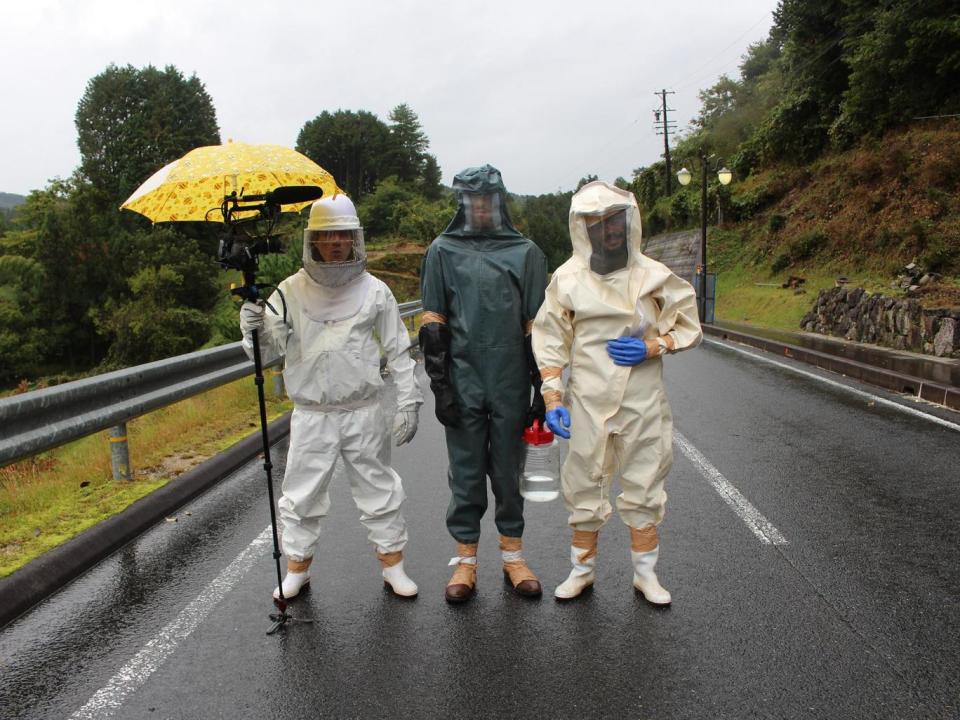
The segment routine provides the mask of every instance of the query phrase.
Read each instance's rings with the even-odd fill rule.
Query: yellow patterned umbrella
[[[143,214],[153,222],[198,221],[223,221],[220,211],[224,198],[234,192],[239,196],[261,195],[280,187],[299,186],[319,186],[327,197],[339,191],[332,175],[302,154],[284,146],[228,142],[223,145],[199,147],[159,170],[139,187],[120,207]],[[309,201],[282,205],[282,212],[295,212],[309,205]]]

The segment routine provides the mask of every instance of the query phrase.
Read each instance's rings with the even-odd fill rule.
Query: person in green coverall
[[[543,417],[543,402],[539,392],[540,378],[530,345],[531,324],[544,298],[547,262],[542,251],[513,227],[507,209],[505,188],[498,170],[488,165],[465,170],[455,177],[453,185],[458,201],[457,213],[445,231],[428,248],[421,267],[421,288],[424,314],[419,339],[436,404],[436,415],[445,428],[449,465],[448,480],[452,495],[446,518],[448,530],[457,543],[457,555],[449,563],[457,567],[444,592],[447,602],[458,603],[472,598],[476,586],[477,554],[481,519],[487,507],[487,475],[496,500],[495,521],[499,532],[504,574],[517,593],[533,597],[541,596],[541,585],[522,557],[523,501],[518,488],[523,459],[522,431],[534,419]]]

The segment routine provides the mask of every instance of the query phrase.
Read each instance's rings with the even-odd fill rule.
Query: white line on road
[[[680,433],[674,430],[674,440],[686,457],[693,462],[722,498],[744,522],[763,544],[783,545],[789,543],[776,527],[771,524],[703,455],[699,450],[695,447]]]
[[[272,529],[268,526],[172,621],[151,640],[102,688],[92,696],[88,702],[71,716],[71,720],[108,718],[120,707],[125,700],[149,678],[177,648],[178,643],[188,637],[199,625],[210,612],[242,578],[262,554],[262,548],[272,542]]]
[[[960,425],[938,417],[847,385],[766,357],[760,354],[735,347],[720,341],[705,338],[706,342],[724,349],[742,354],[759,361],[765,362],[826,384],[870,399],[875,403],[887,406],[917,417],[939,424],[952,430],[960,432]]]

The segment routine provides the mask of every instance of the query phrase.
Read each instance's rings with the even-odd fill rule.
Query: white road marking
[[[71,720],[108,718],[121,706],[123,702],[149,678],[177,648],[179,642],[187,638],[199,625],[211,611],[242,578],[263,554],[263,548],[272,543],[272,529],[268,526],[185,608],[112,677],[108,683],[91,697],[86,704],[71,716]]]
[[[960,425],[938,417],[873,394],[772,359],[761,354],[738,348],[717,340],[704,339],[709,343],[730,351],[739,353],[760,361],[768,363],[806,377],[869,399],[875,403],[890,407],[911,415],[925,419],[960,433]]]
[[[735,512],[763,544],[786,545],[788,541],[723,475],[709,460],[680,433],[674,429],[674,442],[678,445],[685,456],[694,464],[722,498]]]

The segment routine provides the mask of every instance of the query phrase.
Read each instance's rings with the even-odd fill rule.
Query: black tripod
[[[287,186],[259,195],[232,194],[225,197],[220,209],[226,231],[220,238],[217,261],[223,268],[242,271],[244,283],[242,287],[232,289],[231,293],[242,300],[257,303],[260,299],[260,288],[271,286],[257,285],[256,276],[259,255],[284,251],[279,237],[271,234],[285,205],[309,202],[322,196],[322,188],[314,186]],[[273,490],[272,467],[268,434],[262,367],[258,329],[253,329],[252,336],[255,370],[255,382],[257,386],[263,447],[264,465],[267,479],[273,542],[273,555],[276,565],[279,597],[273,600],[278,611],[269,615],[274,624],[267,634],[273,634],[290,622],[313,622],[294,618],[287,613],[287,602],[283,594],[279,541]],[[286,324],[286,302],[278,288],[283,308],[283,319]],[[268,302],[265,306],[277,314]]]
[[[274,498],[270,445],[268,435],[264,383],[258,329],[252,329],[252,338],[255,372],[255,383],[257,387],[263,447],[264,469],[266,473],[273,542],[273,554],[277,573],[279,598],[273,599],[277,610],[268,616],[275,623],[266,633],[271,636],[290,622],[298,622],[309,623],[313,620],[295,618],[287,613],[288,604],[283,594],[280,560],[282,554],[280,550]],[[231,291],[245,300],[256,302],[258,298],[257,284],[250,283]]]

